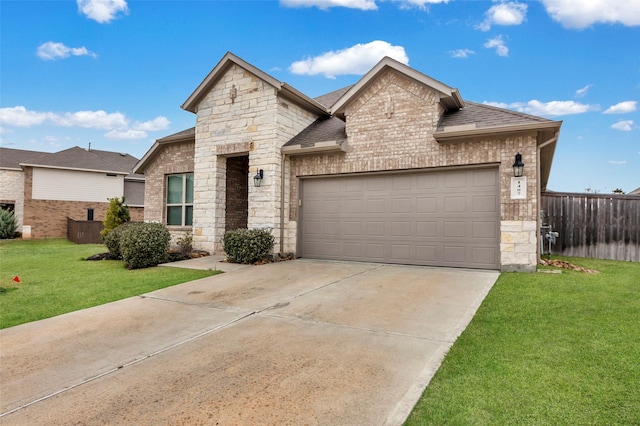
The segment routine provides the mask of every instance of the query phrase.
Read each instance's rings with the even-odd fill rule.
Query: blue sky
[[[125,0],[23,1],[0,0],[0,143],[2,147],[53,152],[75,146],[125,152],[141,158],[156,139],[194,126],[196,117],[179,107],[228,50],[313,98],[354,83],[383,56],[391,56],[448,85],[459,89],[463,98],[563,121],[549,184],[550,190],[580,192],[588,189],[606,194],[618,187],[628,192],[640,187],[640,0],[459,1],[447,0],[129,1]]]

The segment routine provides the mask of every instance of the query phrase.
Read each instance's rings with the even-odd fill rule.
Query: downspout
[[[537,176],[537,183],[538,183],[536,188],[538,204],[539,206],[541,203],[541,159],[540,161],[541,153],[541,149],[552,143],[557,141],[559,136],[559,129],[555,132],[554,136],[542,143],[537,146],[536,164]],[[542,219],[540,216],[540,209],[538,209],[537,232],[537,238],[539,241],[541,233]],[[537,262],[539,263],[541,258],[540,247],[540,243],[538,240],[536,244],[537,248],[536,250],[537,254]]]
[[[286,154],[282,154],[281,171],[281,191],[280,198],[281,196],[280,217],[280,256],[282,256],[284,252],[284,226],[285,204],[285,178],[286,162]]]

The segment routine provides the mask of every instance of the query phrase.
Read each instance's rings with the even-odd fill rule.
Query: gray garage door
[[[301,184],[301,229],[299,247],[303,257],[310,258],[490,269],[499,269],[499,185],[497,168],[432,172],[363,175],[302,179]]]

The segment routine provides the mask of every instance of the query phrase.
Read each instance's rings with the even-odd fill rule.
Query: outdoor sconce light
[[[521,177],[523,176],[523,172],[524,164],[522,161],[522,156],[519,152],[515,156],[515,161],[513,165],[514,175],[516,177]]]
[[[261,182],[264,174],[263,169],[259,169],[257,173],[253,178],[255,187],[259,187],[261,186]]]

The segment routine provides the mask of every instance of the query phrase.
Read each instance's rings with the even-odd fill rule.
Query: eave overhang
[[[435,139],[440,143],[457,141],[477,137],[482,137],[492,135],[501,135],[511,133],[517,133],[531,131],[541,131],[551,129],[560,128],[562,121],[550,121],[548,122],[542,122],[518,124],[514,125],[486,127],[487,128],[477,128],[474,123],[458,126],[447,127],[442,131],[438,131],[433,134]]]
[[[293,156],[298,155],[317,154],[328,153],[347,152],[347,142],[334,140],[335,141],[329,141],[317,142],[312,146],[293,145],[287,146],[283,146],[281,149],[282,154]]]

